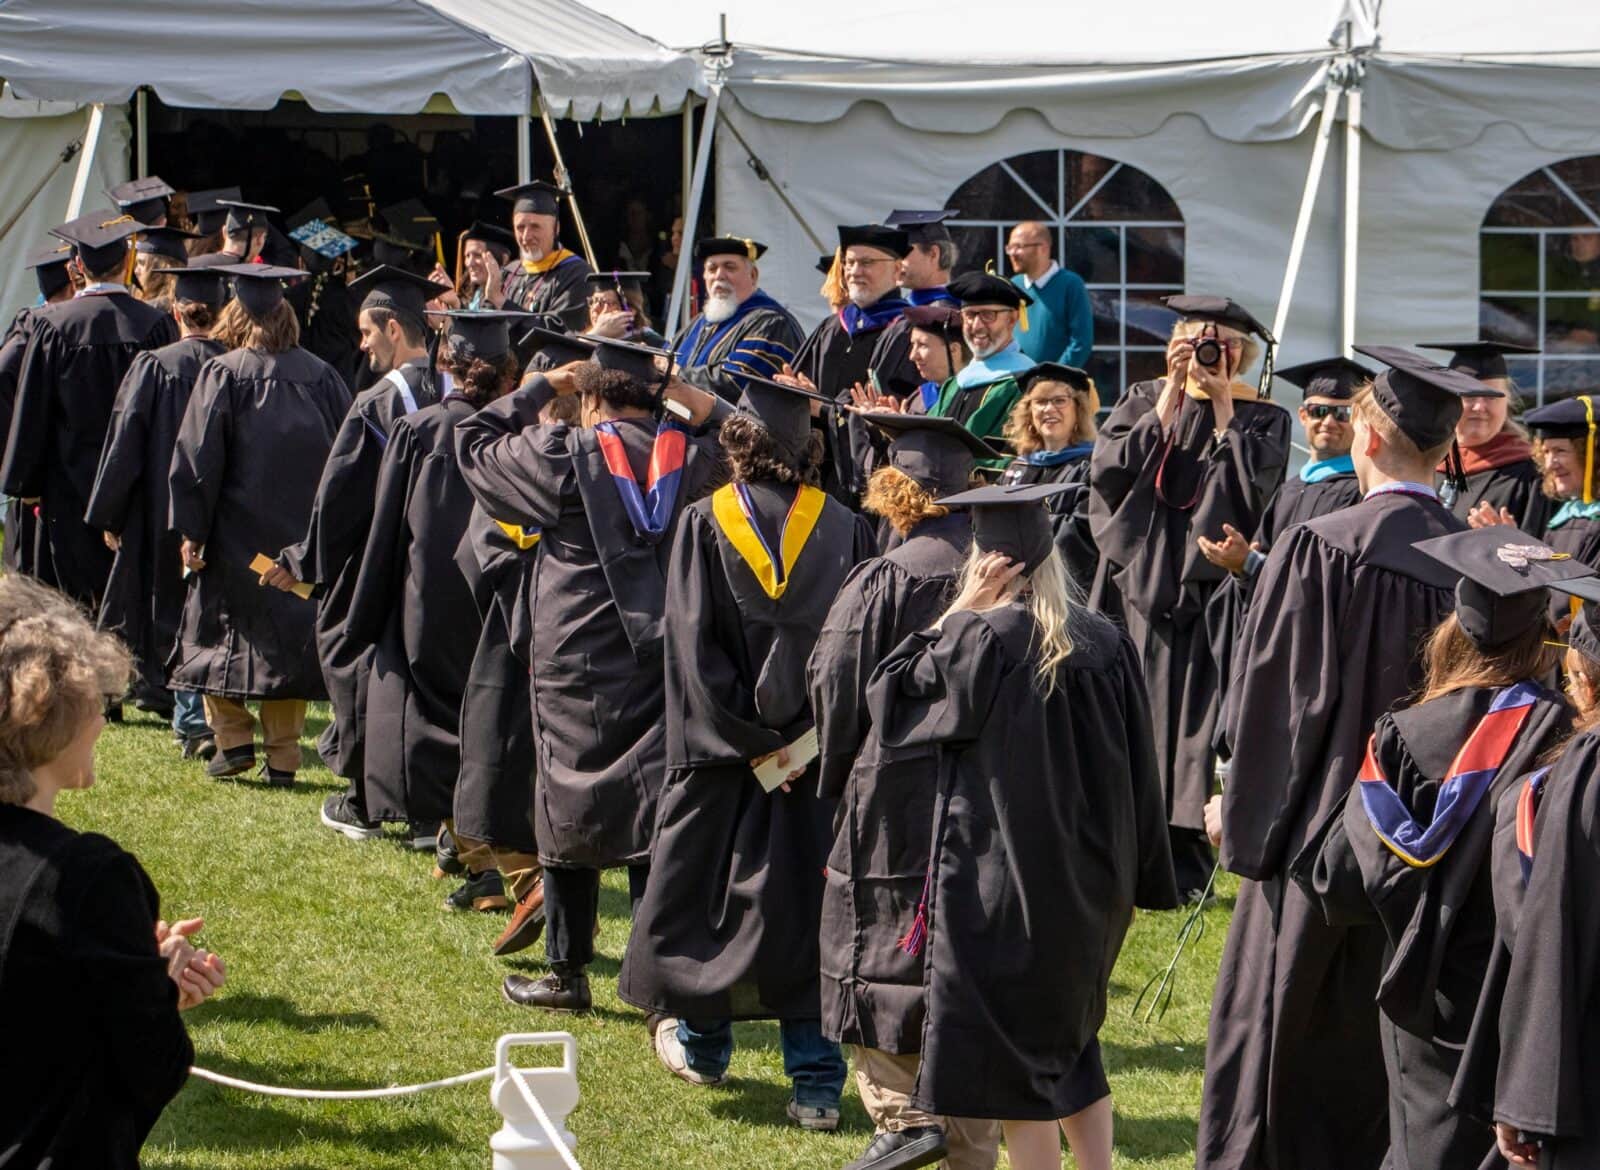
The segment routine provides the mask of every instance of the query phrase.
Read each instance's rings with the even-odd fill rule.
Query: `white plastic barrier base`
[[[579,1100],[576,1066],[577,1045],[573,1036],[566,1033],[504,1034],[497,1043],[494,1081],[491,1090],[491,1102],[504,1119],[503,1127],[490,1138],[494,1170],[582,1170],[571,1152],[577,1139],[565,1126],[565,1120]],[[509,1053],[513,1047],[562,1045],[563,1059],[560,1067],[516,1068],[510,1064]]]

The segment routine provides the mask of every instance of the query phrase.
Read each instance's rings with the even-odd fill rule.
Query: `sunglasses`
[[[1340,422],[1348,423],[1352,416],[1352,408],[1348,406],[1339,406],[1323,404],[1315,404],[1305,407],[1308,416],[1315,420],[1325,420],[1331,417]]]

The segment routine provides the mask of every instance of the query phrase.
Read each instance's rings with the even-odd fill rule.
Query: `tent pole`
[[[586,258],[591,268],[597,267],[595,255],[575,192],[559,146],[551,113],[541,93],[538,100],[541,117],[554,160],[554,173],[557,184],[565,190],[573,215],[574,223]]]
[[[1353,86],[1346,93],[1346,103],[1344,222],[1342,285],[1342,354],[1347,357],[1352,357],[1357,323],[1358,260],[1360,215],[1361,111],[1361,89]]]
[[[1335,74],[1330,72],[1324,93],[1322,109],[1290,248],[1272,329],[1281,351],[1286,325],[1323,172],[1329,143],[1334,127],[1336,113],[1343,90]]]
[[[88,124],[65,216],[66,220],[75,219],[81,212],[88,183],[96,155],[104,118],[104,106],[96,102],[89,107]]]
[[[148,114],[147,91],[143,86],[136,90],[135,101],[136,145],[136,165],[135,178],[145,178],[149,172],[148,145]]]
[[[681,148],[680,211],[687,209],[693,178],[693,167],[695,150],[693,114],[697,98],[692,94],[687,94],[685,100],[682,113]]]
[[[517,137],[517,181],[519,185],[531,182],[531,157],[530,146],[531,120],[528,115],[523,114],[516,117]]]
[[[693,254],[693,242],[697,237],[697,222],[705,187],[719,104],[723,88],[719,82],[711,85],[702,122],[689,196],[684,208],[683,244],[675,270],[667,321],[674,333],[685,325],[691,264],[684,262],[684,256]]]

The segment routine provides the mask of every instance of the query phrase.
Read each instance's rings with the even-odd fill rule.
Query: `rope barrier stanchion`
[[[496,1069],[492,1066],[440,1080],[411,1085],[357,1090],[333,1090],[303,1089],[265,1085],[231,1077],[196,1066],[190,1069],[191,1076],[225,1087],[266,1096],[311,1100],[369,1100],[407,1096],[441,1088],[453,1087],[490,1079],[495,1075]]]

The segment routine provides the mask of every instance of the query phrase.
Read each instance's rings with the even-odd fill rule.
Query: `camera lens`
[[[1217,365],[1221,358],[1221,345],[1213,338],[1203,338],[1195,342],[1193,349],[1194,360],[1199,364],[1209,368]]]

